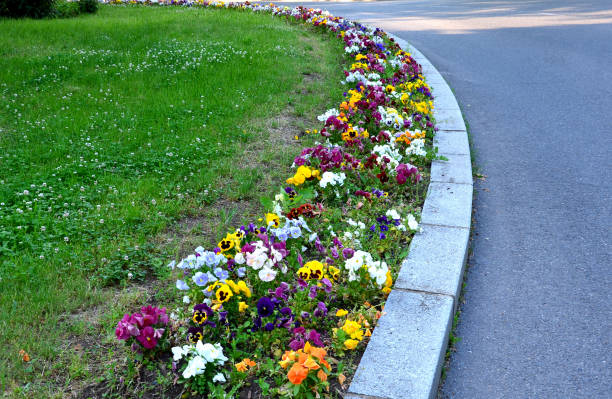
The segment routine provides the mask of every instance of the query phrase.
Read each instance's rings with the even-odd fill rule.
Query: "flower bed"
[[[432,145],[434,130],[432,95],[415,60],[378,29],[373,29],[314,9],[281,7],[269,5],[199,1],[174,1],[167,4],[238,9],[271,13],[292,22],[301,22],[343,41],[348,67],[343,78],[347,89],[339,106],[317,117],[323,125],[306,133],[305,142],[312,141],[294,160],[295,173],[289,177],[273,199],[263,201],[267,212],[258,220],[246,221],[209,248],[197,247],[192,255],[169,265],[177,273],[176,290],[184,305],[171,311],[148,306],[133,314],[126,314],[117,326],[116,337],[129,343],[138,358],[149,362],[160,361],[160,353],[172,352],[172,370],[188,392],[216,397],[233,397],[255,381],[262,397],[314,397],[338,395],[346,386],[353,362],[363,350],[379,318],[413,234],[419,229],[418,222],[430,164],[437,154]]]

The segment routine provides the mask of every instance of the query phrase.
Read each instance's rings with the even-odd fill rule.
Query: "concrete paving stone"
[[[434,145],[438,147],[438,152],[445,154],[454,154],[469,155],[470,151],[467,133],[460,131],[449,131],[441,130],[436,132],[434,139]]]
[[[469,155],[448,154],[444,153],[440,149],[440,155],[448,159],[446,160],[436,160],[432,162],[431,175],[431,182],[437,182],[467,184],[473,185],[473,182],[471,164],[471,160]]]
[[[434,398],[437,391],[441,365],[443,361],[452,317],[453,298],[449,296],[404,291],[395,289],[389,295],[384,310],[386,314],[380,319],[363,356],[345,398],[361,398],[417,399]]]
[[[436,125],[439,129],[444,130],[460,130],[465,131],[466,127],[461,114],[458,110],[454,109],[444,109],[434,108],[434,116],[436,120]]]
[[[469,228],[471,220],[472,200],[473,189],[471,185],[465,184],[445,183],[431,182],[429,186],[427,196],[421,216],[421,223],[428,224]]]
[[[460,292],[468,245],[470,231],[466,228],[461,228],[429,225],[423,224],[421,233],[414,236],[410,245],[410,252],[402,265],[394,288],[406,289],[427,292],[445,294],[458,298]]]

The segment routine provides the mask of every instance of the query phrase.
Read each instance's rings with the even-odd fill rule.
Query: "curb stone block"
[[[403,261],[395,287],[403,289],[444,294],[457,298],[460,292],[463,272],[466,259],[469,236],[469,229],[453,227],[428,225],[422,225],[422,232],[414,236],[411,242],[409,256]]]
[[[426,59],[422,61],[418,61],[421,65],[423,74],[426,75],[439,73],[435,67],[427,60]]]
[[[448,161],[436,161],[432,166],[432,178],[421,216],[422,233],[413,237],[408,257],[404,260],[394,287],[387,300],[385,311],[374,331],[344,399],[435,399],[453,317],[456,306],[467,256],[473,192],[469,144],[465,124],[455,97],[442,76],[423,54],[404,40],[389,34],[423,66],[423,74],[433,91],[435,108],[434,113],[438,128],[433,143],[439,147],[439,154],[447,157]]]
[[[386,313],[380,320],[361,360],[360,366],[353,379],[349,391],[345,398],[379,398],[402,399],[432,398],[436,393],[439,376],[437,369],[444,356],[452,317],[454,299],[450,296],[411,292],[395,289],[389,295],[384,309]]]
[[[436,71],[437,72],[433,73],[424,74],[426,82],[427,82],[430,87],[434,87],[436,85],[440,85],[444,84],[445,85],[447,84],[444,78]]]
[[[458,104],[453,93],[450,89],[446,83],[437,82],[439,83],[431,83],[430,85],[432,88],[432,92],[434,99],[435,110],[446,110],[451,109],[460,112],[460,109]],[[426,79],[427,82],[427,76]]]
[[[461,227],[469,229],[471,221],[472,185],[465,184],[447,183],[430,182],[426,201],[424,205],[421,217],[421,223],[454,227]]]
[[[466,132],[458,131],[452,131],[438,130],[434,137],[434,145],[438,147],[439,154],[446,156],[454,154],[461,155],[470,155],[469,143]]]
[[[472,177],[471,160],[469,155],[445,154],[442,149],[439,149],[439,154],[449,159],[447,160],[436,160],[432,162],[431,173],[431,181],[434,182],[468,184],[472,185],[473,181]]]
[[[444,109],[434,108],[434,116],[436,120],[436,126],[441,130],[445,130],[466,131],[466,127],[459,109]]]

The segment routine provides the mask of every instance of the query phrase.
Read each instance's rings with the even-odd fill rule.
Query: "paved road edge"
[[[434,94],[435,116],[439,130],[434,140],[439,152],[448,161],[433,161],[431,179],[421,218],[422,231],[413,238],[408,256],[403,262],[398,278],[385,306],[385,312],[374,331],[344,399],[432,399],[436,397],[450,331],[460,292],[467,255],[471,221],[473,187],[470,152],[466,127],[458,104],[451,90],[441,75],[423,54],[404,40],[394,35],[389,34],[404,50],[408,51],[423,68],[423,73]]]

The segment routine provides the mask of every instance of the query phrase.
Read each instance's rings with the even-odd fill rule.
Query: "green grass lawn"
[[[0,20],[0,346],[0,389],[26,397],[65,397],[65,393],[113,372],[123,347],[114,343],[113,327],[125,306],[146,298],[163,306],[164,284],[154,283],[167,277],[166,262],[202,243],[212,243],[233,223],[260,210],[259,201],[289,175],[288,166],[299,147],[293,146],[294,136],[315,124],[315,116],[336,103],[341,92],[341,42],[271,16],[235,11],[153,7],[102,7],[97,15],[63,20]],[[23,362],[19,353],[22,348],[31,356],[31,362]]]

